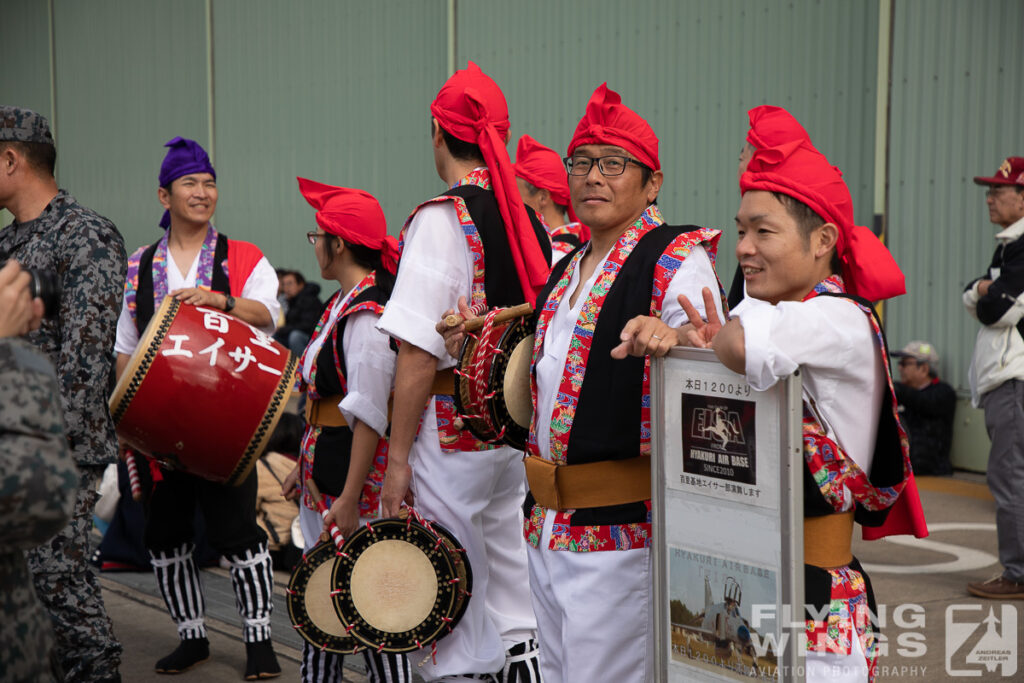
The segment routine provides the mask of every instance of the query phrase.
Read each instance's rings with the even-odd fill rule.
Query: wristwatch
[[[225,294],[225,299],[224,312],[230,312],[235,306],[236,301],[234,297],[229,294]]]

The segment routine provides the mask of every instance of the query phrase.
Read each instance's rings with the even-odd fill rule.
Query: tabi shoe
[[[274,678],[281,674],[281,668],[275,654],[270,639],[252,642],[245,642],[247,659],[245,675],[245,680],[254,680]]]
[[[177,674],[187,671],[196,665],[209,659],[209,642],[207,638],[181,640],[179,645],[172,653],[158,661],[155,666],[156,672],[162,674]]]
[[[1000,575],[983,582],[976,582],[968,583],[967,588],[968,592],[973,595],[984,598],[993,599],[1024,599],[1024,582],[1019,582],[1008,579],[1004,576]]]

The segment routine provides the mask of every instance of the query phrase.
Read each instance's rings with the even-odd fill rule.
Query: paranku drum
[[[531,308],[526,307],[515,317],[505,319],[512,309],[495,309],[484,316],[478,332],[472,333],[476,319],[466,321],[467,332],[456,371],[454,398],[456,409],[467,428],[481,441],[500,441],[521,450],[525,448],[532,412],[532,402],[530,392],[530,367],[533,353],[534,327]]]
[[[286,404],[295,380],[298,359],[262,331],[220,310],[181,303],[167,296],[154,314],[109,402],[117,433],[131,446],[167,464],[209,480],[235,485],[243,481],[262,452]]]
[[[331,594],[335,609],[345,631],[368,648],[383,652],[406,653],[430,645],[449,633],[463,616],[472,593],[472,572],[464,550],[452,534],[438,524],[410,515],[405,519],[384,519],[369,523],[347,539],[333,570]]]
[[[318,649],[341,654],[355,654],[366,647],[347,633],[336,612],[331,597],[334,564],[339,555],[339,551],[330,539],[320,543],[310,550],[294,569],[289,583],[287,600],[289,616],[296,630],[302,638]]]

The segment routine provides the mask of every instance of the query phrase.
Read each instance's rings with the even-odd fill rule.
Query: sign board
[[[764,392],[754,391],[743,377],[725,368],[710,350],[676,348],[666,357],[652,361],[652,436],[653,556],[656,681],[804,681],[799,645],[804,626],[801,398],[799,372]]]

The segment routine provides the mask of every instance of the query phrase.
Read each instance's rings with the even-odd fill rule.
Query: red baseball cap
[[[993,177],[974,177],[974,182],[979,185],[1017,185],[1024,186],[1024,157],[1008,157],[1002,163],[996,172]]]

